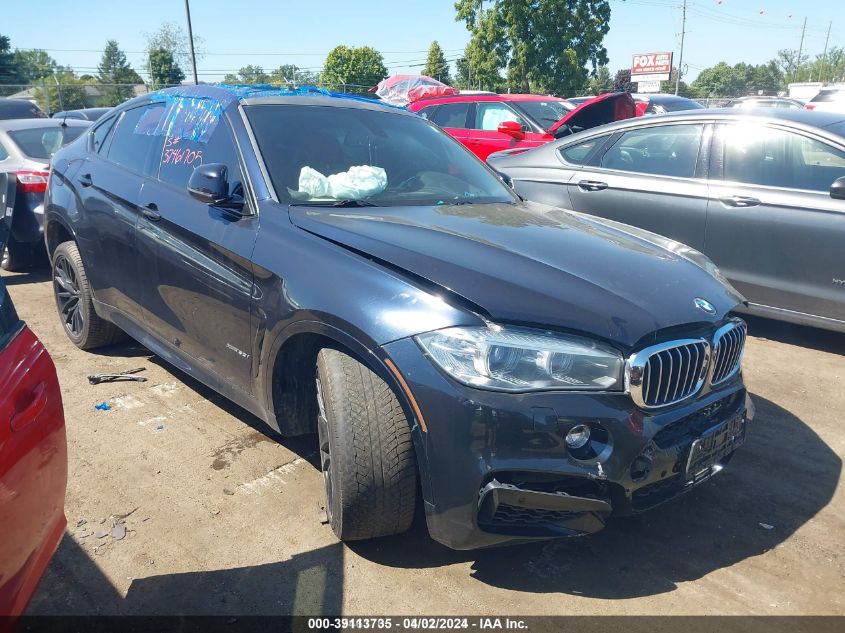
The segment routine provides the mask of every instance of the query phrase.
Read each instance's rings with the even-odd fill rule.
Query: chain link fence
[[[26,84],[8,84],[0,85],[0,97],[23,99],[34,102],[49,115],[59,111],[95,107],[111,107],[137,96],[143,95],[156,90],[173,86],[178,84],[159,85],[143,84],[107,84],[96,82],[74,81],[61,81],[51,76],[36,83]],[[331,91],[348,94],[370,95],[369,91],[371,87],[357,84],[337,84],[319,83],[315,86]],[[294,88],[302,86],[289,81],[287,84],[270,84],[276,88]],[[212,85],[217,82],[208,82]]]

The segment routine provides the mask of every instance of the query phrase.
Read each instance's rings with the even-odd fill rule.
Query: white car
[[[827,111],[841,113],[845,114],[845,86],[839,86],[841,87],[824,88],[811,100],[807,103],[806,108],[812,110]]]
[[[43,203],[51,158],[62,147],[82,135],[91,125],[91,121],[39,118],[0,120],[0,173],[7,174],[8,189],[6,207],[14,209],[11,220],[11,236],[2,256],[1,268],[8,270],[15,270],[31,264],[35,256],[43,246]],[[6,214],[4,209],[0,219]]]

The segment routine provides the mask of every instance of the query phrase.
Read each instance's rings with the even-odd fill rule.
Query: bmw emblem
[[[694,305],[699,309],[705,312],[710,315],[716,315],[716,308],[708,301],[702,298],[694,298]]]

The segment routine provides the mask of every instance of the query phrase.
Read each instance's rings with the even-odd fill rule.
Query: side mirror
[[[845,200],[845,175],[835,180],[831,186],[830,190],[830,194],[831,198],[841,200]]]
[[[229,195],[228,169],[225,164],[215,163],[209,163],[196,167],[190,177],[187,187],[189,194],[194,198],[199,201],[212,206],[217,206],[229,209],[238,210],[243,207],[244,201],[242,197]]]
[[[516,121],[504,121],[498,125],[497,130],[500,133],[506,134],[518,140],[524,138],[524,132],[521,124]]]

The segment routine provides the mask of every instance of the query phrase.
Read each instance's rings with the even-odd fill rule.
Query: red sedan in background
[[[66,524],[64,506],[67,477],[67,449],[62,400],[54,364],[48,353],[35,335],[18,317],[4,284],[0,278],[0,525],[3,531],[0,541],[0,616],[16,616],[23,613],[63,535]],[[0,218],[0,249],[8,231],[7,219]],[[6,175],[0,174],[0,203],[5,195]]]
[[[434,122],[460,141],[484,161],[490,153],[509,149],[522,148],[528,149],[542,145],[560,137],[600,125],[635,116],[635,105],[628,93],[605,93],[576,106],[561,98],[550,96],[523,94],[470,93],[463,92],[457,95],[425,98],[410,103],[407,108]]]

